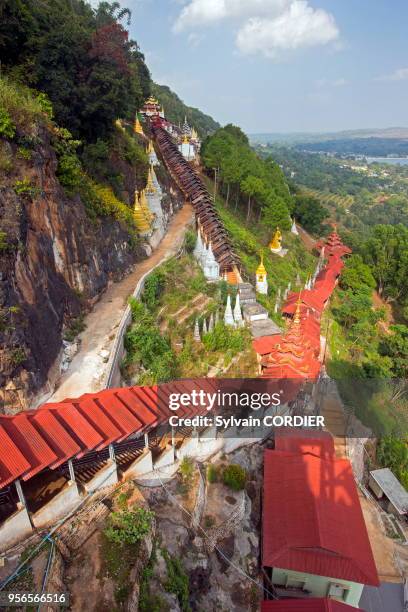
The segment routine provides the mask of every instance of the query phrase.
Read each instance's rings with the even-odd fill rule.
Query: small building
[[[243,309],[244,318],[246,322],[250,323],[254,321],[267,320],[268,318],[268,311],[262,305],[258,303],[252,304],[244,304]]]
[[[408,512],[408,493],[393,473],[389,468],[383,468],[381,469],[370,471],[369,486],[370,488],[378,499],[386,498],[387,502],[386,507],[387,512],[389,512],[399,517],[407,516]]]
[[[262,565],[278,597],[299,599],[320,598],[334,599],[357,609],[364,585],[379,586],[379,580],[350,462],[344,459],[337,459],[330,453],[325,452],[324,458],[307,448],[309,442],[307,438],[305,452],[292,452],[273,450],[264,450],[264,480],[262,546]],[[287,448],[300,448],[296,436],[282,440]]]

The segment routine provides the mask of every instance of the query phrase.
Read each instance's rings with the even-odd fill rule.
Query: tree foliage
[[[135,110],[150,92],[150,75],[136,41],[129,40],[127,31],[121,22],[126,15],[129,21],[130,12],[125,9],[120,10],[118,3],[102,2],[95,12],[90,5],[80,0],[4,0],[0,6],[0,53],[3,68],[18,81],[22,81],[46,94],[52,103],[57,123],[69,129],[75,136],[92,142],[113,132],[113,122],[118,117],[131,118]]]
[[[264,160],[260,159],[250,146],[246,135],[237,127],[230,124],[218,130],[203,142],[202,149],[202,160],[208,172],[212,174],[213,170],[217,169],[222,192],[225,196],[226,204],[230,203],[232,193],[235,211],[239,204],[245,208],[248,221],[253,214],[258,219],[262,219],[264,224],[272,230],[279,226],[283,229],[290,229],[290,223],[289,214],[292,208],[292,200],[287,184],[279,167],[271,158]]]

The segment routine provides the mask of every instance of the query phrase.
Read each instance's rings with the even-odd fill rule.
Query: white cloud
[[[306,0],[294,0],[282,14],[273,18],[251,17],[238,32],[236,41],[238,49],[244,54],[262,54],[269,58],[275,58],[284,51],[293,50],[327,44],[339,38],[339,31],[333,16],[322,9],[313,9]]]
[[[397,81],[408,80],[408,68],[401,68],[397,69],[392,73],[391,74],[379,77],[378,76],[376,80],[383,81]]]
[[[189,0],[188,4],[184,6],[174,25],[174,31],[179,32],[186,29],[218,22],[227,18],[246,18],[254,15],[259,16],[267,15],[272,16],[276,16],[284,10],[290,5],[290,0]]]

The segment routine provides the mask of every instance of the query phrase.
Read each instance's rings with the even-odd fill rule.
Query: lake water
[[[408,165],[408,158],[406,157],[401,157],[403,158],[397,157],[366,157],[368,163],[382,163],[396,165]]]

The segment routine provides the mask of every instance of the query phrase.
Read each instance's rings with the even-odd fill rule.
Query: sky
[[[309,132],[399,126],[408,126],[408,39],[406,35],[408,19],[408,2],[403,0],[128,0],[120,3],[132,10],[131,36],[139,43],[155,81],[169,85],[188,105],[195,106],[211,115],[222,124],[234,123],[248,133],[271,132]]]

